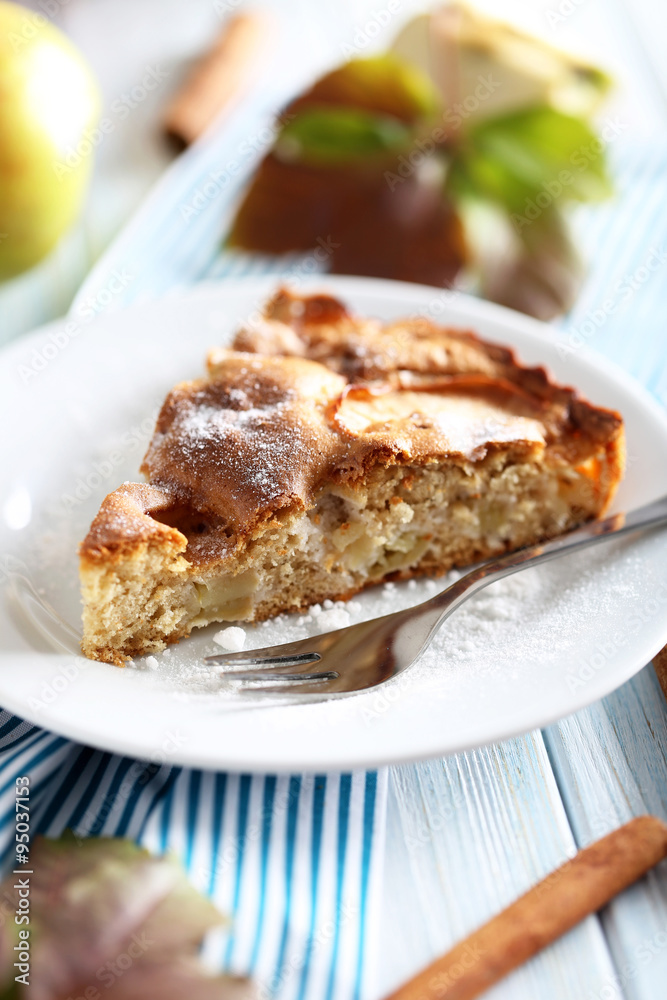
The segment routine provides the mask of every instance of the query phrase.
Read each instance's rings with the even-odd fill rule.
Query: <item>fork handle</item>
[[[420,605],[419,609],[426,613],[425,617],[431,618],[430,612],[436,612],[432,619],[430,629],[424,645],[428,643],[443,621],[466,599],[477,591],[528,566],[540,565],[566,554],[577,551],[618,536],[647,530],[667,523],[667,495],[655,501],[628,513],[620,513],[601,520],[592,521],[566,534],[546,542],[524,548],[512,553],[493,559],[474,569],[461,578],[444,591]]]

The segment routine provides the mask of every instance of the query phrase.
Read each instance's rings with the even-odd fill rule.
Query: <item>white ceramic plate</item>
[[[494,741],[549,723],[611,692],[646,664],[667,639],[667,531],[618,542],[512,577],[474,598],[446,623],[433,645],[412,670],[376,690],[339,700],[303,705],[268,704],[256,707],[228,689],[215,671],[202,668],[201,657],[220,650],[211,639],[220,626],[202,630],[151,663],[124,669],[87,661],[75,651],[56,651],[35,625],[43,615],[39,602],[47,602],[76,630],[80,619],[76,549],[103,497],[125,479],[135,479],[158,407],[172,383],[201,374],[207,347],[224,342],[273,289],[273,279],[250,279],[199,288],[96,320],[77,333],[64,320],[21,340],[3,352],[0,380],[2,419],[0,518],[2,569],[7,597],[0,606],[0,704],[33,722],[87,744],[135,756],[213,768],[283,771],[347,768],[442,755]],[[560,381],[576,385],[594,402],[621,410],[627,422],[629,463],[614,509],[630,509],[667,492],[667,421],[649,396],[620,371],[584,350],[561,358],[553,331],[530,319],[461,294],[385,281],[326,277],[312,283],[341,296],[358,311],[388,319],[424,311],[438,320],[472,328],[488,339],[515,346],[526,363],[546,363]],[[370,617],[426,598],[437,585],[429,582],[376,588],[351,604],[350,621]],[[318,621],[283,615],[271,623],[247,629],[247,648],[306,636]]]

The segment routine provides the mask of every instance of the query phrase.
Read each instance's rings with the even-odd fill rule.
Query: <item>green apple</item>
[[[79,213],[92,166],[94,143],[92,136],[100,105],[97,84],[86,62],[71,42],[42,15],[15,4],[0,0],[0,280],[17,274],[35,264],[51,250]]]

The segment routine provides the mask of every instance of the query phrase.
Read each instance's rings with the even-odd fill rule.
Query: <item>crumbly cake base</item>
[[[360,483],[326,487],[309,510],[277,516],[247,539],[241,551],[217,549],[215,529],[197,562],[184,557],[189,539],[177,530],[169,532],[169,539],[148,536],[112,555],[83,553],[81,568],[84,603],[84,652],[88,657],[120,665],[128,658],[157,652],[188,635],[193,628],[216,622],[249,622],[304,608],[327,599],[345,599],[373,584],[425,574],[436,575],[560,534],[597,515],[605,488],[587,467],[577,470],[566,464],[546,464],[528,451],[523,454],[491,453],[477,462],[379,466]]]

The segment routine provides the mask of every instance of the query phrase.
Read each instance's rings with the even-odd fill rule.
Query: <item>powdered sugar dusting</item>
[[[182,411],[174,425],[172,433],[177,435],[180,448],[186,460],[196,464],[209,452],[212,444],[218,448],[242,435],[246,438],[249,453],[253,455],[253,461],[244,463],[243,472],[243,483],[261,491],[267,499],[272,499],[281,493],[282,479],[281,474],[291,446],[286,435],[281,436],[277,430],[283,422],[291,405],[290,400],[285,399],[269,407],[250,406],[240,409],[222,409],[213,405],[199,404],[196,399]],[[247,396],[242,390],[234,389],[229,392],[230,397],[234,394],[247,400]],[[231,453],[227,461],[233,461]]]
[[[517,685],[517,698],[538,698],[545,671],[562,670],[563,661],[571,663],[572,674],[564,682],[578,685],[581,671],[589,668],[581,650],[590,650],[591,619],[595,614],[612,618],[619,600],[632,602],[636,581],[641,579],[642,558],[631,550],[611,557],[618,571],[614,588],[607,587],[607,599],[600,600],[601,581],[607,581],[612,546],[555,562],[546,567],[528,569],[495,584],[473,596],[446,620],[428,649],[411,669],[375,691],[356,696],[371,705],[380,700],[385,706],[389,691],[392,699],[431,699],[447,701],[469,687],[473,676],[478,702],[493,697],[500,678],[504,685]],[[457,580],[463,572],[455,570],[443,579],[416,579],[407,583],[388,583],[370,590],[349,601],[329,601],[311,606],[305,614],[284,614],[255,625],[244,625],[246,650],[303,639],[418,604]],[[159,675],[178,697],[220,697],[233,708],[239,698],[238,685],[216,667],[205,665],[203,658],[221,649],[214,641],[214,627],[208,627],[174,648],[174,655],[159,654]],[[608,642],[614,647],[625,640],[610,630]],[[349,701],[335,703],[338,712],[352,711]]]
[[[236,626],[232,626],[219,631],[213,637],[214,642],[223,648],[232,651],[238,651],[242,650],[246,640],[246,633],[244,629]]]
[[[205,383],[176,388],[167,400],[144,464],[150,481],[157,482],[192,501],[197,508],[222,518],[236,531],[248,531],[265,513],[310,497],[312,486],[332,460],[330,444],[337,441],[335,434],[323,426],[321,412],[311,395],[320,389],[302,385],[289,368],[271,371],[264,358],[262,371],[230,361],[231,370]]]
[[[328,610],[324,610],[318,618],[317,623],[318,630],[323,633],[343,628],[350,624],[350,613],[343,607],[334,607]]]

